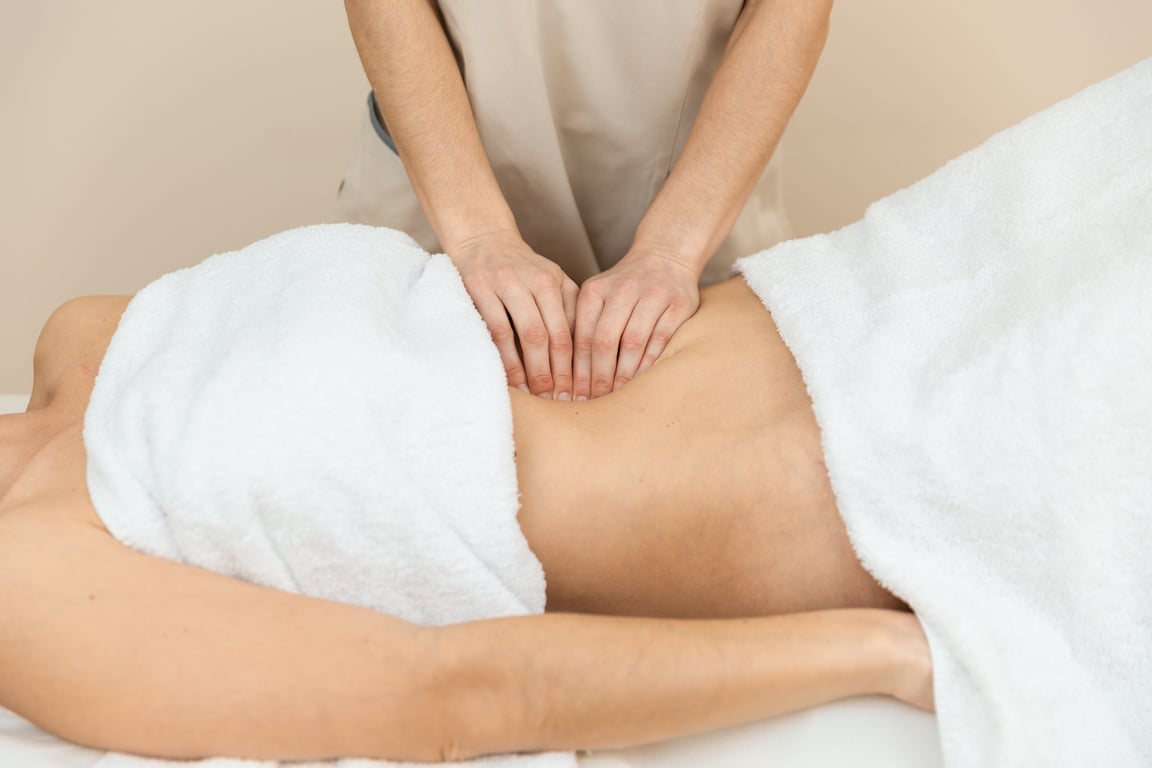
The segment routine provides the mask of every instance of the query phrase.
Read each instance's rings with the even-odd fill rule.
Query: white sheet
[[[580,755],[579,768],[938,768],[942,766],[934,717],[889,699],[867,698],[836,703],[763,722],[636,748]],[[94,768],[105,753],[71,745],[47,734],[7,710],[0,708],[0,765],[4,768]]]

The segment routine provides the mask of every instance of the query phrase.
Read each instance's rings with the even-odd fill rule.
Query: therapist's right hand
[[[540,396],[570,401],[572,394],[573,329],[579,288],[556,264],[534,252],[515,230],[497,230],[460,241],[444,248],[460,273],[466,288],[498,348],[509,385]],[[519,338],[520,353],[515,344]]]

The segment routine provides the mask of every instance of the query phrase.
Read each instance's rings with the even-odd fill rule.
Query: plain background
[[[94,293],[132,293],[161,274],[287,228],[328,220],[367,90],[347,29],[342,3],[271,0],[101,0],[0,1],[0,393],[27,393],[31,387],[31,354],[38,330],[52,309],[72,296]],[[1147,0],[840,0],[823,60],[786,137],[784,153],[787,209],[800,236],[837,227],[858,218],[868,203],[916,180],[1001,129],[1152,54],[1152,3]]]

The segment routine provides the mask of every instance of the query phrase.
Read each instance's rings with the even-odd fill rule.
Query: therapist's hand
[[[555,263],[534,252],[514,230],[498,230],[464,240],[447,247],[446,251],[460,273],[466,288],[498,348],[509,384],[534,394],[566,400],[572,397],[572,331],[579,288]],[[516,350],[517,337],[524,358]]]
[[[574,370],[574,392],[576,399],[600,397],[618,389],[654,363],[680,325],[695,313],[699,305],[698,274],[692,267],[657,248],[634,248],[620,262],[610,269],[585,281],[580,291],[576,309]]]

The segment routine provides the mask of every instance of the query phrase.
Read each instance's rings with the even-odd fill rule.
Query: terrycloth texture
[[[935,666],[939,723],[947,768],[1152,766],[1152,66],[1152,59],[1008,130],[909,189],[874,204],[861,221],[830,235],[792,242],[737,263],[772,314],[803,373],[821,427],[829,475],[853,544],[868,570],[916,609],[929,634]]]
[[[500,360],[448,257],[427,255],[401,232],[350,225],[330,225],[293,230],[163,277],[141,291],[126,310],[101,366],[84,424],[90,494],[100,516],[117,539],[143,552],[193,564],[270,587],[369,607],[427,625],[543,611],[545,596],[543,571],[520,530],[510,405]],[[573,755],[487,760],[487,765],[575,766]],[[110,755],[102,768],[141,764],[138,759]],[[213,761],[218,768],[236,761]]]

